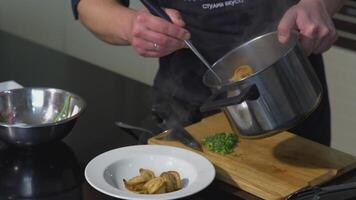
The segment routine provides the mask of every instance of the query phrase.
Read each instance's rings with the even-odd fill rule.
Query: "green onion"
[[[212,136],[207,137],[203,139],[203,144],[211,151],[222,154],[229,154],[233,152],[236,144],[238,142],[238,138],[236,134],[232,133],[219,133]]]
[[[5,117],[2,116],[2,114],[0,114],[0,123],[7,123],[7,119],[6,121]]]
[[[54,120],[54,122],[58,122],[59,121],[63,119],[61,118],[66,118],[68,117],[70,113],[69,114],[70,109],[70,105],[72,98],[72,96],[68,96],[65,100],[65,101],[61,110],[57,115]]]

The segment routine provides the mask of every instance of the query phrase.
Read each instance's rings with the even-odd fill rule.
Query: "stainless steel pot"
[[[306,57],[298,46],[298,34],[294,31],[291,38],[287,44],[282,44],[278,41],[277,32],[271,32],[256,38],[234,49],[219,60],[213,66],[213,70],[224,80],[221,84],[210,71],[207,71],[203,78],[204,83],[212,89],[213,94],[201,108],[202,111],[206,111],[221,108],[223,108],[228,117],[233,128],[236,132],[243,136],[250,137],[259,137],[279,132],[290,128],[308,117],[318,105],[322,96],[322,87],[311,65]],[[243,65],[251,66],[252,74],[236,82],[232,78],[237,68]],[[218,97],[223,95],[223,99]]]

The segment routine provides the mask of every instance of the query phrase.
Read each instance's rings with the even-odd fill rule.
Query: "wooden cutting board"
[[[356,158],[350,155],[300,137],[288,132],[283,132],[273,136],[261,139],[246,139],[240,138],[234,153],[225,156],[211,152],[203,146],[203,152],[195,151],[201,154],[210,160],[215,166],[217,173],[217,179],[237,187],[252,194],[264,199],[282,199],[303,188],[309,186],[314,186],[329,180],[356,167]],[[201,142],[204,137],[221,132],[232,132],[231,126],[223,113],[218,113],[186,128],[194,138]],[[155,137],[149,139],[149,144],[158,144],[175,146],[193,150],[186,146],[176,141],[169,141],[159,140],[163,133]]]

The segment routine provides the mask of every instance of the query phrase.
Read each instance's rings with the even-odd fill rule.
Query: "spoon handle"
[[[141,1],[150,12],[154,15],[162,18],[172,23],[172,21],[165,11],[161,8],[156,0],[141,0]],[[190,40],[184,40],[185,43],[193,52],[204,64],[212,73],[221,84],[222,80],[218,75],[211,67],[211,66],[207,61],[200,53],[192,43]]]

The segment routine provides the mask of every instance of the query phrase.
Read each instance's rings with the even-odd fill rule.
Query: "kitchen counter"
[[[114,121],[122,121],[135,125],[147,127],[152,123],[150,115],[150,108],[152,88],[146,85],[78,59],[19,38],[0,31],[0,81],[14,80],[23,86],[34,87],[53,87],[71,91],[81,96],[86,100],[88,107],[71,132],[62,142],[30,149],[17,149],[0,142],[0,199],[30,199],[53,200],[61,199],[70,200],[104,200],[115,199],[94,190],[84,179],[84,169],[87,163],[96,156],[106,151],[124,146],[133,145],[137,143],[133,137],[122,131],[114,125]],[[212,185],[199,193],[185,199],[199,200],[210,199],[258,199],[240,190],[233,189],[218,181],[214,181]],[[328,184],[356,181],[356,169],[341,177]],[[34,196],[40,196],[43,198],[30,198]]]

